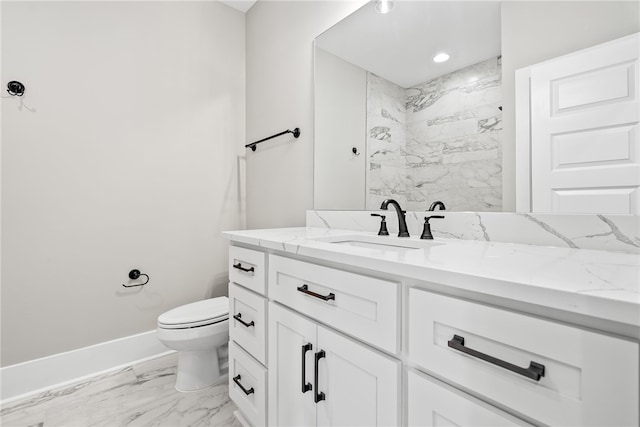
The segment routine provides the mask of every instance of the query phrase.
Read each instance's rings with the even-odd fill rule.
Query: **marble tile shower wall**
[[[368,186],[366,190],[366,199],[367,209],[373,209],[374,204],[379,206],[381,200],[388,198],[394,199],[406,206],[407,181],[406,160],[407,119],[406,114],[406,98],[405,89],[389,81],[369,72],[367,76],[367,150],[368,160],[367,175],[365,181]]]
[[[501,133],[502,129],[501,98],[501,57],[496,57],[406,89],[402,88],[373,74],[368,73],[368,170],[367,209],[374,209],[381,198],[390,197],[399,201],[410,210],[421,210],[435,200],[446,200],[450,210],[502,211]]]

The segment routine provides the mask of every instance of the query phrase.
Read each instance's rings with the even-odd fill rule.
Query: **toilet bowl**
[[[176,383],[175,388],[179,391],[195,391],[213,385],[221,379],[221,374],[218,350],[228,342],[229,332],[229,302],[227,297],[218,297],[181,306],[166,312],[158,317],[157,330],[157,337],[165,346],[178,351],[178,362]]]

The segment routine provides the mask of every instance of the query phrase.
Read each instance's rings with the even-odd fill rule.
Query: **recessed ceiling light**
[[[394,0],[376,0],[375,3],[375,8],[378,13],[382,13],[382,14],[390,12],[394,7]]]
[[[450,58],[448,54],[444,53],[440,53],[433,57],[433,61],[437,63],[445,62],[446,61]]]

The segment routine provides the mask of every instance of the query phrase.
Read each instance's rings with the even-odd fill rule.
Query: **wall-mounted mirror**
[[[443,200],[448,210],[483,211],[515,211],[515,70],[640,31],[638,2],[578,1],[557,2],[519,1],[396,1],[394,9],[388,14],[377,13],[373,3],[369,3],[322,34],[315,40],[315,107],[314,208],[337,210],[376,210],[384,198],[395,198],[408,210],[426,210],[434,200]],[[450,56],[446,62],[434,62],[442,52]]]

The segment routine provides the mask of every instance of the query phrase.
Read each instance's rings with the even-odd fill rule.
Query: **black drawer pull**
[[[307,383],[305,378],[306,372],[306,352],[312,350],[312,343],[308,343],[302,346],[302,372],[301,376],[302,380],[302,385],[301,389],[303,394],[310,390],[312,390],[312,386],[311,383]]]
[[[318,392],[318,387],[319,365],[319,359],[326,357],[325,351],[321,350],[315,354],[314,381],[314,389],[315,387],[314,396],[314,402],[317,403],[326,399],[325,392]]]
[[[330,293],[327,295],[322,295],[308,290],[308,285],[305,284],[300,287],[296,287],[298,291],[317,298],[321,299],[325,301],[331,300],[335,300],[335,295],[334,293]]]
[[[239,373],[237,376],[233,377],[233,381],[237,384],[246,395],[249,395],[255,392],[253,387],[248,390],[240,383],[241,376]]]
[[[237,264],[233,264],[233,267],[242,271],[247,272],[253,272],[255,271],[254,267],[246,268],[242,267],[241,263],[239,261]]]
[[[255,325],[254,320],[248,323],[242,320],[241,317],[241,313],[239,313],[235,315],[234,314],[233,318],[238,321],[243,325],[246,327],[256,326]]]
[[[537,381],[545,375],[545,366],[536,362],[531,361],[528,368],[523,368],[518,366],[486,354],[480,352],[464,346],[464,338],[455,334],[452,339],[448,341],[448,346],[454,349],[511,371]]]

